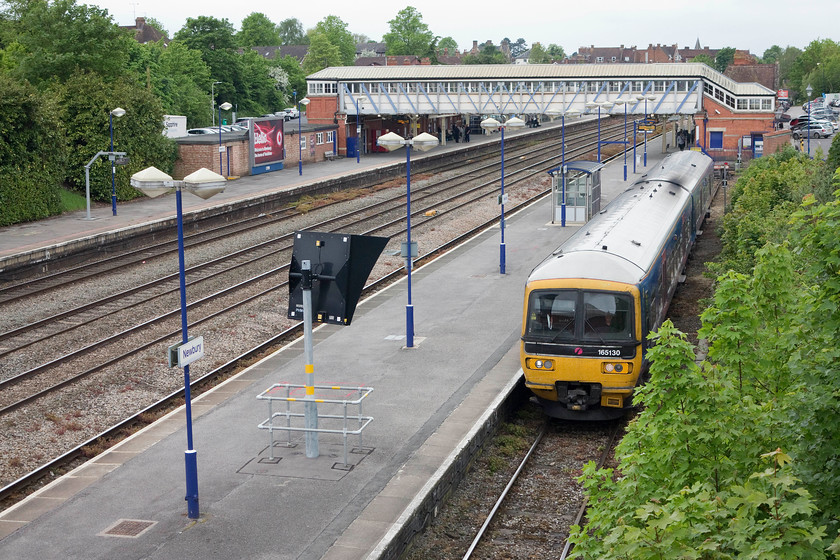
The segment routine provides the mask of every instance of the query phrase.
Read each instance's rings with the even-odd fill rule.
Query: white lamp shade
[[[512,128],[520,128],[525,126],[527,124],[523,120],[517,117],[513,117],[505,121],[504,125],[507,129],[508,127]]]
[[[306,97],[304,97],[304,98],[300,100],[300,104],[307,106],[310,102],[310,100]]]
[[[206,168],[202,168],[194,172],[184,178],[184,187],[190,192],[206,200],[224,190],[227,182],[226,178]]]
[[[485,119],[480,122],[480,126],[485,130],[491,131],[495,131],[499,129],[501,125],[499,121],[494,118],[490,117],[490,118]]]
[[[437,137],[425,132],[423,132],[412,139],[411,142],[412,146],[416,149],[424,152],[430,150],[439,144]]]
[[[112,116],[119,117],[125,115],[126,111],[125,109],[118,107],[117,107],[110,112]]]
[[[228,102],[225,102],[220,105],[219,104],[219,108],[226,111],[231,109],[232,108],[232,104]]]
[[[139,190],[149,197],[153,198],[174,191],[174,186],[171,184],[173,180],[171,176],[154,167],[149,167],[132,175],[130,179],[131,186]]]
[[[395,150],[405,145],[405,139],[399,135],[393,132],[389,132],[377,138],[377,145],[383,147],[390,152]]]

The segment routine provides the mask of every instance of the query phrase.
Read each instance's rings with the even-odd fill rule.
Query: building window
[[[602,63],[604,62],[604,58],[600,56],[595,58],[597,63]]]
[[[611,62],[616,62],[617,58],[618,57],[612,56],[611,58]]]
[[[305,150],[306,150],[306,144],[307,144],[305,135],[301,135],[300,138],[300,149]]]
[[[723,131],[710,131],[709,136],[709,149],[723,149]]]
[[[322,132],[317,132],[316,135],[316,145],[320,145],[324,144],[324,133]]]
[[[335,131],[327,131],[326,134],[326,142],[330,143],[334,143],[335,141]]]

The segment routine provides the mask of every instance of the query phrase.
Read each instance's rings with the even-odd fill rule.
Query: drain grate
[[[125,519],[121,519],[99,534],[105,536],[129,538],[137,538],[157,523],[156,521],[137,520]]]

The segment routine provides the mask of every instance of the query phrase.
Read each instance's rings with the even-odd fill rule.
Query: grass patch
[[[61,188],[59,192],[62,212],[69,212],[86,209],[86,198],[78,193]]]

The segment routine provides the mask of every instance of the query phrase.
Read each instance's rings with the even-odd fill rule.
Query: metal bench
[[[325,160],[326,159],[331,161],[335,159],[336,155],[334,151],[328,151],[324,153]]]

